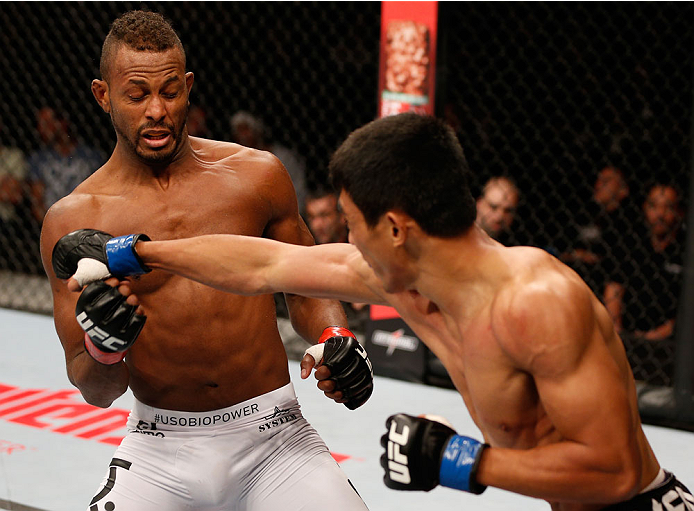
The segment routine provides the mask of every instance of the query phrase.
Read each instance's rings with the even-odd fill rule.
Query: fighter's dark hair
[[[469,187],[469,168],[462,149],[452,129],[442,121],[430,116],[405,113],[376,120],[354,131],[332,156],[329,167],[332,184],[336,190],[344,190],[363,214],[368,227],[374,227],[385,212],[398,209],[412,217],[427,234],[439,237],[452,237],[464,233],[473,225],[476,215],[476,205]]]
[[[100,64],[100,72],[103,80],[108,80],[110,69],[115,53],[120,45],[125,45],[138,51],[146,51],[161,52],[173,48],[179,48],[183,56],[185,65],[185,52],[181,41],[169,22],[159,13],[137,10],[127,12],[115,20],[112,24],[110,30],[103,43]]]

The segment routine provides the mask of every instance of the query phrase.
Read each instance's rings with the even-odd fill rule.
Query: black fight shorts
[[[603,509],[603,511],[694,511],[694,497],[691,492],[672,474],[666,471],[667,476],[663,484],[647,492],[637,495],[628,501],[612,505]]]

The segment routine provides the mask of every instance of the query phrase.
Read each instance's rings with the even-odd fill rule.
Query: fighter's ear
[[[408,233],[412,219],[407,215],[399,211],[388,211],[385,215],[385,220],[387,224],[391,240],[394,246],[403,246],[407,239]]]
[[[188,93],[190,94],[194,81],[194,74],[191,72],[187,72],[185,75],[185,80]]]
[[[111,107],[110,103],[109,90],[108,84],[105,80],[95,79],[92,81],[91,88],[92,92],[97,102],[106,113],[110,113]]]

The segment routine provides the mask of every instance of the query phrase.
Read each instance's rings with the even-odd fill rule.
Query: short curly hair
[[[103,79],[107,80],[109,75],[111,63],[118,47],[122,44],[139,51],[148,51],[161,52],[175,47],[179,48],[183,56],[185,65],[185,52],[181,41],[169,22],[159,13],[137,10],[127,12],[115,20],[112,24],[110,30],[103,43],[100,62],[100,72]]]

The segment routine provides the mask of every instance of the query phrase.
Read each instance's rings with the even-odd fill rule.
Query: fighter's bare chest
[[[243,194],[220,196],[210,191],[192,189],[177,193],[163,194],[142,193],[135,197],[103,201],[94,216],[95,228],[117,235],[135,232],[142,232],[157,240],[175,239],[210,234],[241,234],[259,236],[266,227],[269,217],[269,213],[260,201],[252,201]]]
[[[460,325],[459,334],[454,352],[445,353],[441,356],[453,361],[453,367],[448,368],[453,380],[461,394],[475,422],[484,433],[487,440],[498,446],[518,448],[526,448],[536,445],[548,432],[551,425],[546,424],[546,415],[540,402],[532,376],[518,369],[499,345],[490,324],[481,314],[473,321]]]
[[[546,417],[532,380],[528,375],[507,367],[491,367],[491,365],[468,362],[464,373],[460,374],[456,383],[477,425],[494,445],[515,448],[527,448],[536,445],[546,432],[546,426],[543,422]]]

